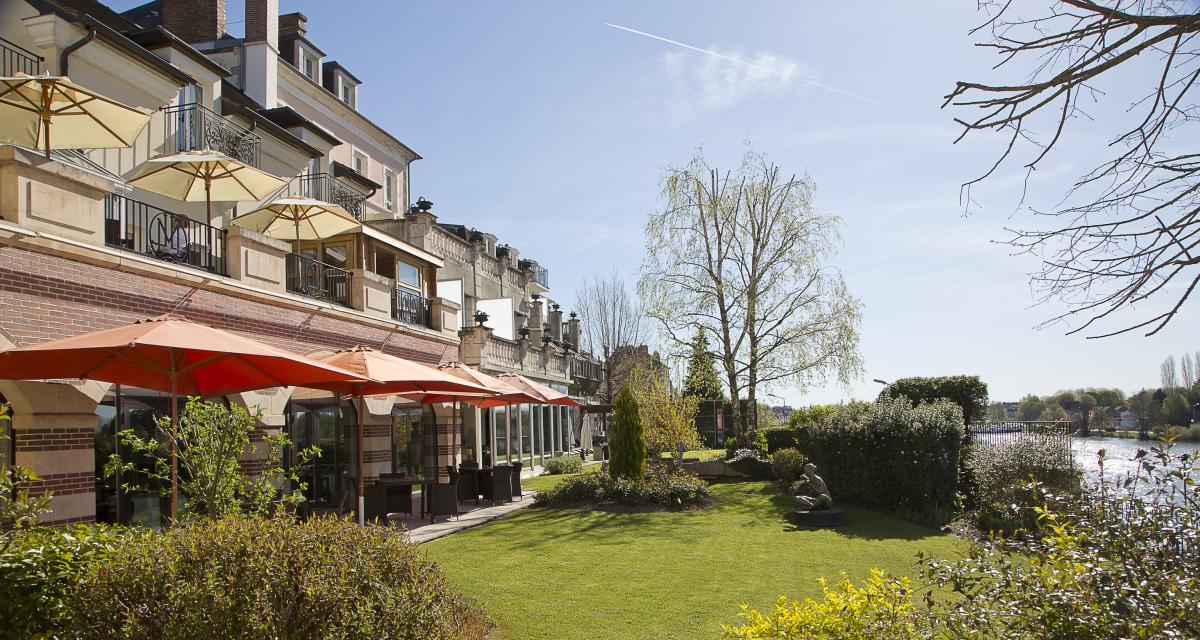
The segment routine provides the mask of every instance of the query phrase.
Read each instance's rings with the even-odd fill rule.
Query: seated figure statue
[[[816,466],[811,463],[806,463],[803,469],[804,477],[798,481],[810,495],[800,495],[796,497],[804,509],[810,511],[828,509],[834,505],[826,484],[821,477],[816,474]]]

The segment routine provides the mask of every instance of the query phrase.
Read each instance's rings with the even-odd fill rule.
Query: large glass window
[[[507,461],[509,455],[508,436],[509,417],[511,411],[511,407],[499,407],[494,410],[495,450],[495,459],[493,464],[498,464]]]
[[[398,407],[393,410],[392,445],[392,473],[406,474],[416,477],[420,476],[421,470],[421,423],[424,411],[421,407]]]
[[[316,505],[341,509],[352,508],[356,485],[352,476],[357,467],[351,463],[356,460],[356,413],[352,401],[334,396],[315,394],[305,398],[294,398],[289,402],[288,420],[294,451],[299,451],[314,446],[321,452],[299,475],[307,485],[305,496]]]
[[[156,528],[166,525],[165,519],[169,509],[169,500],[158,493],[163,488],[160,483],[149,479],[147,475],[153,461],[147,457],[134,458],[132,452],[119,442],[118,433],[128,428],[144,439],[160,437],[156,422],[159,418],[169,416],[170,400],[168,394],[147,390],[116,385],[103,398],[96,408],[97,422],[94,441],[96,477],[96,518],[101,522],[142,525]],[[109,478],[104,476],[103,467],[115,452],[125,460],[134,462],[136,469],[132,474]],[[128,490],[129,485],[143,486],[147,490]]]
[[[521,415],[521,437],[519,453],[520,459],[528,465],[530,461],[532,450],[532,408],[528,405],[522,405]]]
[[[332,266],[348,270],[350,261],[350,248],[348,243],[323,244],[323,262]]]
[[[398,260],[396,264],[396,278],[398,282],[416,288],[420,288],[420,269],[414,265]]]

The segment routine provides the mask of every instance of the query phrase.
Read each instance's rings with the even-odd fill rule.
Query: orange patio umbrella
[[[0,379],[36,380],[73,378],[118,383],[171,393],[170,409],[172,424],[177,424],[177,395],[212,397],[277,386],[310,386],[333,383],[367,382],[357,374],[237,335],[172,315],[162,315],[132,324],[0,352]],[[172,447],[172,516],[177,512],[177,454]]]
[[[360,525],[365,524],[364,467],[363,451],[364,446],[362,398],[366,396],[400,394],[410,395],[424,404],[445,401],[426,399],[445,396],[481,398],[493,396],[495,392],[484,386],[432,367],[386,354],[364,346],[358,346],[351,349],[342,350],[318,358],[323,362],[353,372],[365,380],[359,382],[335,383],[315,386],[317,388],[349,394],[359,399],[357,432],[358,446],[357,462],[358,478],[358,517]]]
[[[542,404],[577,407],[583,406],[565,394],[518,374],[510,373],[504,373],[497,377],[502,381],[528,395],[536,398],[536,402]]]
[[[488,408],[527,403],[541,403],[540,399],[525,393],[512,385],[498,378],[470,368],[459,362],[451,362],[438,367],[439,370],[455,377],[483,387],[492,392],[492,396],[460,396],[452,394],[428,394],[421,396],[420,400],[425,403],[461,401],[482,408]]]

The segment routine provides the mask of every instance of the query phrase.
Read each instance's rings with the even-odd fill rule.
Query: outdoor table
[[[411,502],[411,487],[418,486],[422,487],[421,496],[420,516],[423,517],[428,510],[427,508],[428,492],[427,487],[433,482],[425,478],[405,478],[381,476],[377,479],[376,483],[384,487],[409,487],[409,499]]]

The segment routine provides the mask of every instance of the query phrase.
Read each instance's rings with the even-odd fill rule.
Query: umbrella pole
[[[178,488],[176,439],[174,434],[170,435],[171,487],[170,512],[172,520],[177,517]],[[177,402],[177,374],[175,368],[174,357],[172,357],[171,371],[170,375],[171,385],[170,408],[172,429],[177,435],[178,431]]]
[[[206,210],[207,224],[211,227],[212,220],[211,213],[211,176],[206,175],[205,178],[206,204]]]
[[[365,408],[365,399],[360,393],[357,398],[359,406],[356,412],[357,416],[357,439],[358,445],[357,458],[358,476],[357,480],[358,486],[358,522],[360,526],[365,526],[365,499],[364,492],[365,488],[364,475],[364,446],[365,440],[363,430],[364,426],[363,412]]]
[[[51,110],[51,97],[53,91],[49,84],[43,82],[43,109],[42,113],[43,127],[45,134],[45,157],[48,161],[51,157],[50,134],[50,127],[52,115]]]

